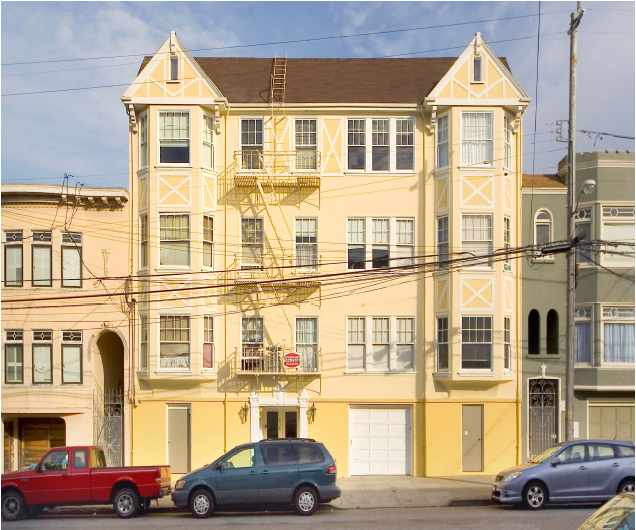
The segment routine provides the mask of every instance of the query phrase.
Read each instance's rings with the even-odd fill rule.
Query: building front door
[[[184,474],[190,471],[190,407],[186,405],[176,405],[174,406],[168,406],[168,427],[167,431],[168,439],[168,463],[171,467],[172,474]]]
[[[537,378],[528,380],[529,426],[528,440],[529,444],[529,456],[532,458],[558,442],[558,397],[557,393],[558,383],[557,379]]]
[[[462,470],[465,472],[479,472],[483,471],[483,405],[462,405]]]
[[[276,408],[264,408],[261,415],[261,423],[262,437],[265,439],[294,438],[298,437],[298,408],[278,407]]]

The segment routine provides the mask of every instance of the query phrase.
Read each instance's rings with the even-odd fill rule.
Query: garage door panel
[[[588,424],[589,436],[592,439],[605,439],[634,440],[634,411],[635,409],[633,405],[596,405],[590,404],[588,411],[589,425]]]
[[[351,426],[351,456],[350,471],[351,475],[365,475],[372,474],[383,475],[390,474],[403,475],[411,472],[407,467],[409,461],[407,447],[410,447],[410,435],[408,409],[404,408],[372,408],[366,409],[350,408]],[[368,436],[357,436],[361,432],[368,433]]]

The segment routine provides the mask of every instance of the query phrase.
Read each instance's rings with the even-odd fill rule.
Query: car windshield
[[[579,530],[634,530],[634,499],[633,495],[619,495],[609,501],[589,518]]]
[[[538,464],[543,463],[551,457],[562,448],[563,444],[558,444],[553,446],[531,459],[529,463]]]

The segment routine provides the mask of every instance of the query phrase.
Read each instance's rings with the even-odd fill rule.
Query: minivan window
[[[590,461],[595,461],[615,458],[614,450],[611,445],[605,444],[588,444],[588,451]]]
[[[268,443],[260,446],[261,451],[265,465],[272,466],[293,465],[297,463],[296,456],[290,443]]]
[[[325,457],[322,451],[319,446],[311,444],[294,444],[299,465],[304,464],[320,463],[325,461]]]
[[[248,447],[237,452],[233,454],[229,457],[221,461],[222,469],[245,468],[254,467],[254,447]]]
[[[635,448],[630,446],[618,445],[615,446],[615,447],[620,457],[634,457],[635,455]]]

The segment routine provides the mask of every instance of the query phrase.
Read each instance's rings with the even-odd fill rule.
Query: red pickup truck
[[[1,518],[8,521],[18,520],[25,515],[35,516],[46,507],[103,504],[113,504],[116,514],[122,518],[128,518],[145,511],[148,507],[151,500],[167,495],[171,492],[170,466],[156,466],[111,468],[107,467],[103,449],[91,446],[59,447],[50,450],[39,463],[29,469],[1,475]]]

